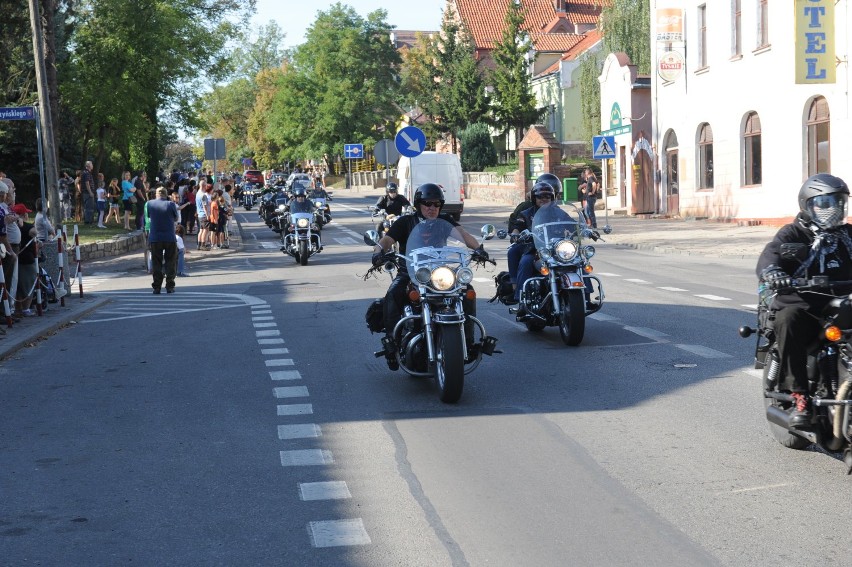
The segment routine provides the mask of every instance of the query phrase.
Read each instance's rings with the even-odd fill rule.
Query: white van
[[[417,187],[425,183],[435,183],[443,188],[445,203],[441,212],[449,214],[458,221],[463,210],[464,198],[462,187],[463,179],[459,156],[451,153],[439,153],[432,151],[425,151],[413,158],[402,156],[399,160],[397,174],[402,194],[413,202],[413,194]]]

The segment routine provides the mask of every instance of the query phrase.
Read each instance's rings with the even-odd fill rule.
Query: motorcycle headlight
[[[557,259],[564,262],[573,259],[576,255],[578,250],[577,245],[574,241],[565,239],[560,241],[555,247],[554,252]]]
[[[299,218],[301,219],[298,219],[296,225],[300,228],[307,228],[309,224],[308,220],[304,218]]]
[[[441,291],[451,290],[455,283],[455,275],[452,270],[446,267],[438,267],[431,274],[431,283],[434,288]]]
[[[459,283],[463,285],[467,285],[472,281],[474,276],[473,272],[470,268],[464,267],[460,267],[456,273],[456,277]]]
[[[415,273],[415,278],[419,283],[424,284],[429,283],[432,277],[432,274],[429,268],[421,267]]]
[[[596,250],[594,246],[588,245],[583,248],[583,253],[586,259],[590,259],[596,254]]]

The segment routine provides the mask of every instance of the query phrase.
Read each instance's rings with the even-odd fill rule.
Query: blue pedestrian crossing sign
[[[593,159],[611,159],[616,157],[615,148],[614,136],[593,136]]]
[[[412,158],[421,154],[426,148],[426,138],[424,132],[420,129],[414,126],[407,126],[399,131],[396,135],[394,142],[397,149],[402,156]]]
[[[363,144],[344,144],[344,159],[363,159],[364,155]]]

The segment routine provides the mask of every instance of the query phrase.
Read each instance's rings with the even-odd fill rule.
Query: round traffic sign
[[[426,149],[426,137],[422,130],[414,126],[407,126],[399,131],[395,138],[395,145],[400,154],[409,158],[418,156]]]
[[[387,165],[391,163],[395,163],[399,158],[400,154],[396,148],[393,141],[389,139],[383,139],[376,143],[374,150],[374,155],[378,163]]]

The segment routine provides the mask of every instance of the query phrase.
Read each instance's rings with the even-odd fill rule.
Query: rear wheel
[[[299,241],[299,257],[298,255],[300,265],[305,266],[308,264],[309,250],[308,252],[309,243],[305,240]]]
[[[464,382],[464,363],[463,344],[464,338],[461,326],[457,325],[436,326],[437,333],[435,334],[436,340],[436,380],[439,391],[440,400],[445,403],[455,403],[461,398]]]
[[[575,346],[579,344],[583,339],[585,326],[585,302],[584,291],[570,291],[561,293],[560,300],[561,311],[559,315],[559,327],[562,338],[566,345]]]
[[[807,448],[811,443],[807,439],[793,434],[783,427],[768,421],[768,426],[773,437],[786,448],[801,450]],[[766,359],[766,365],[764,366],[762,384],[764,391],[770,388],[775,389],[775,384],[770,385],[768,377],[769,370],[772,364],[775,354],[770,352]],[[786,411],[790,408],[790,404],[771,398],[764,397],[764,407],[768,408],[771,404]]]

